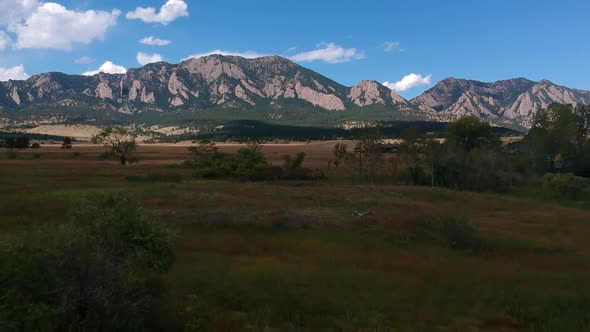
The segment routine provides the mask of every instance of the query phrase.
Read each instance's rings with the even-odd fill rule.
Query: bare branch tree
[[[113,157],[118,159],[122,165],[126,165],[128,161],[130,161],[132,153],[136,150],[138,146],[135,139],[127,129],[119,127],[107,127],[92,138],[92,142],[96,144],[102,144],[107,148],[109,148],[108,154]]]

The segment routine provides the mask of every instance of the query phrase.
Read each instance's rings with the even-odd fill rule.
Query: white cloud
[[[411,73],[411,74],[405,76],[399,81],[394,83],[390,82],[384,82],[383,85],[393,90],[400,92],[408,90],[408,89],[422,85],[431,85],[431,75],[424,77],[422,75],[418,74]]]
[[[399,42],[392,41],[388,41],[382,44],[383,51],[384,50],[386,52],[391,52],[399,48],[400,44]]]
[[[16,24],[20,24],[23,20],[30,16],[40,5],[39,0],[0,0],[0,25],[4,25],[10,27]]]
[[[164,46],[169,44],[172,42],[169,40],[165,40],[157,38],[156,38],[153,36],[148,36],[150,37],[146,37],[140,40],[140,43],[147,45],[154,46]]]
[[[152,55],[141,52],[138,52],[136,58],[139,64],[144,65],[146,65],[152,63],[163,61],[163,57],[159,54],[152,54]]]
[[[115,64],[110,61],[106,61],[104,64],[99,67],[99,69],[83,73],[82,75],[87,76],[92,76],[97,74],[101,72],[105,73],[116,74],[122,74],[126,73],[126,68],[123,67]]]
[[[285,51],[285,53],[289,53],[293,52],[298,48],[294,46],[289,48]]]
[[[3,31],[0,31],[0,51],[2,51],[9,46],[12,42],[9,36],[4,33]]]
[[[17,80],[24,80],[30,77],[25,72],[24,66],[22,64],[11,68],[0,67],[0,81]]]
[[[75,60],[74,59],[74,63],[79,64],[90,64],[94,62],[96,60],[92,58],[87,56],[83,56],[79,58]]]
[[[146,23],[159,23],[163,25],[166,25],[180,17],[188,16],[188,6],[186,2],[182,0],[168,0],[160,9],[159,13],[156,13],[156,9],[152,7],[137,7],[135,11],[129,12],[125,15],[127,19],[138,19]]]
[[[238,56],[246,58],[257,58],[266,56],[268,55],[258,53],[253,51],[238,52],[230,51],[226,51],[218,49],[209,52],[197,54],[190,55],[187,57],[182,59],[181,61],[184,61],[193,58],[198,58],[216,54],[226,56]]]
[[[362,52],[358,52],[355,48],[346,49],[334,43],[322,43],[318,46],[322,48],[311,51],[299,53],[291,57],[291,60],[301,62],[324,61],[333,64],[347,62],[354,60],[364,59],[366,55]]]
[[[66,50],[70,50],[73,44],[79,43],[84,44],[88,44],[96,39],[103,40],[108,29],[112,26],[116,24],[117,18],[120,14],[120,11],[116,9],[110,12],[90,10],[86,11],[80,11],[70,10],[60,4],[48,2],[49,3],[38,3],[38,7],[27,16],[23,22],[10,25],[9,29],[17,34],[16,48],[49,48]],[[21,0],[25,2],[30,2],[27,0]]]

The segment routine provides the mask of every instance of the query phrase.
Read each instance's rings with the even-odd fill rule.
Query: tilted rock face
[[[251,106],[266,104],[271,100],[284,99],[299,99],[328,110],[345,110],[346,106],[343,98],[346,88],[316,73],[310,71],[286,59],[276,56],[251,59],[245,59],[240,57],[212,55],[207,57],[192,59],[182,62],[180,66],[209,85],[208,94],[211,102],[218,105],[237,100]]]
[[[249,59],[232,56],[211,55],[205,57],[187,60],[175,65],[161,62],[129,70],[124,74],[109,74],[101,73],[91,76],[68,75],[60,73],[48,73],[34,76],[26,81],[0,82],[0,107],[4,110],[17,110],[40,105],[74,105],[117,110],[124,113],[137,112],[148,109],[164,111],[179,108],[190,110],[198,110],[217,107],[230,108],[272,107],[276,111],[288,106],[295,100],[306,103],[315,108],[338,111],[378,104],[396,110],[394,105],[407,102],[394,92],[374,81],[365,81],[353,88],[348,88],[282,57],[274,56]]]
[[[141,82],[138,80],[133,80],[132,86],[131,87],[129,91],[129,100],[131,101],[135,101],[139,95],[140,93],[141,86]]]
[[[14,102],[18,105],[21,105],[21,102],[17,87],[13,87],[11,91],[10,96]]]
[[[249,59],[233,56],[210,55],[205,57],[187,60],[177,64],[160,62],[129,70],[124,74],[100,74],[92,76],[69,75],[61,73],[46,73],[34,76],[25,81],[0,82],[0,111],[17,111],[40,106],[83,107],[133,113],[149,110],[166,111],[172,110],[241,109],[271,109],[275,112],[290,107],[294,103],[312,108],[334,111],[355,110],[362,108],[415,112],[419,111],[430,119],[448,119],[465,115],[473,115],[488,119],[504,119],[526,123],[541,109],[554,102],[577,104],[590,104],[590,92],[566,88],[547,81],[535,82],[522,78],[506,80],[489,83],[451,78],[443,80],[427,91],[409,102],[393,91],[375,81],[362,81],[354,87],[347,87],[282,57],[274,56]]]
[[[112,90],[106,82],[102,82],[100,83],[99,83],[96,89],[96,97],[103,99],[113,99],[113,92]]]
[[[140,101],[144,103],[151,104],[155,103],[155,96],[153,91],[149,92],[148,93],[145,87],[142,90],[141,98]]]
[[[407,104],[407,101],[402,97],[398,95],[396,91],[391,90],[388,88],[375,81],[371,81],[365,80],[350,89],[348,97],[354,104],[360,107],[363,107],[376,104],[388,105],[403,104]]]
[[[187,87],[179,80],[176,72],[173,72],[169,79],[168,84],[168,91],[174,95],[176,95],[174,96],[180,95],[185,99],[189,99],[189,91]]]
[[[522,78],[500,81],[489,83],[451,78],[448,78],[440,82],[431,89],[413,99],[411,103],[424,111],[457,117],[468,115],[473,115],[483,118],[504,118],[514,120],[524,125],[528,125],[537,112],[553,103],[584,104],[590,104],[590,92],[563,87],[548,81],[535,82]]]
[[[310,102],[312,104],[328,110],[345,110],[346,108],[342,100],[338,97],[334,95],[322,93],[305,86],[304,86],[298,81],[295,86],[295,91],[297,98]]]

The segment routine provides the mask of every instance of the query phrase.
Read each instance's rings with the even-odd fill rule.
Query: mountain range
[[[211,55],[205,57],[189,59],[178,64],[161,62],[149,64],[137,69],[130,69],[124,74],[112,74],[100,73],[93,76],[71,75],[54,72],[35,75],[24,81],[14,81],[0,82],[0,117],[8,117],[28,111],[49,108],[53,112],[46,116],[67,115],[70,110],[90,109],[107,111],[120,114],[139,114],[146,111],[167,112],[175,111],[180,112],[239,110],[258,109],[271,110],[275,113],[291,109],[294,105],[320,111],[337,112],[349,111],[356,112],[379,110],[383,112],[403,112],[434,121],[452,119],[467,115],[472,115],[500,123],[514,123],[527,126],[537,111],[552,103],[590,104],[590,92],[560,86],[545,80],[536,82],[523,78],[504,80],[491,83],[452,78],[444,79],[418,97],[407,101],[396,92],[375,81],[363,81],[352,87],[347,87],[311,70],[278,56],[249,59],[233,56]]]

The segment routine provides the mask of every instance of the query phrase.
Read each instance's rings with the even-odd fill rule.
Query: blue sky
[[[276,54],[291,58],[303,65],[348,86],[353,85],[364,79],[374,79],[398,90],[405,97],[413,97],[448,76],[488,81],[517,77],[526,77],[533,80],[548,79],[556,83],[576,88],[590,90],[590,0],[472,0],[356,1],[260,0],[256,1],[162,0],[53,0],[0,0],[0,80],[20,78],[48,71],[60,71],[73,74],[96,72],[107,60],[113,64],[101,67],[107,72],[140,66],[137,53],[142,52],[141,63],[162,59],[174,63],[186,57],[218,50],[251,56]],[[161,46],[140,44],[140,40],[149,36],[170,42]]]

